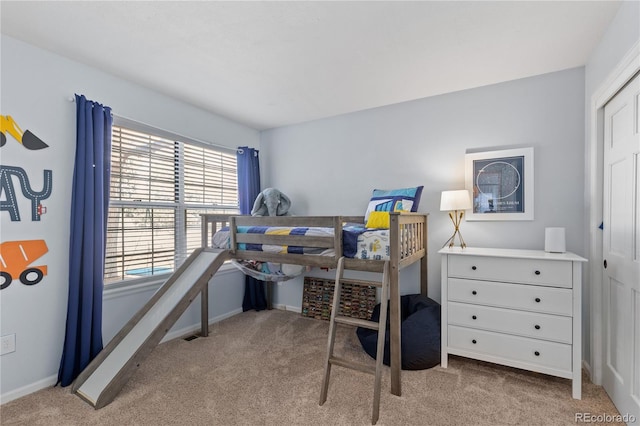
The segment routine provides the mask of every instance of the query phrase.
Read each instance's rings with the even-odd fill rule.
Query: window
[[[105,271],[105,284],[169,273],[179,266],[193,250],[201,246],[200,213],[238,213],[237,164],[235,151],[218,148],[120,119],[115,121],[112,132],[111,176]]]

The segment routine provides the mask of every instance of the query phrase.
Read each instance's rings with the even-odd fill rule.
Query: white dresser
[[[581,273],[583,258],[572,253],[558,254],[535,250],[472,248],[445,248],[439,251],[442,256],[442,306],[441,367],[447,368],[448,353],[571,379],[573,398],[581,399]]]

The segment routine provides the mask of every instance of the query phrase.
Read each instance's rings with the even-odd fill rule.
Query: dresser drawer
[[[572,318],[570,317],[537,313],[469,304],[454,302],[448,302],[448,324],[469,327],[491,331],[501,332],[529,337],[572,344]]]
[[[491,306],[570,316],[572,315],[572,289],[554,288],[534,285],[514,284],[452,278],[448,278],[448,301],[452,301]]]
[[[551,342],[540,340],[454,326],[450,325],[448,329],[448,347],[492,356],[520,363],[532,364],[547,368],[568,372],[572,370],[572,345]]]
[[[477,256],[450,256],[448,264],[448,277],[455,277],[483,280],[521,283],[572,288],[572,263],[568,261],[562,261],[538,259],[506,258]]]

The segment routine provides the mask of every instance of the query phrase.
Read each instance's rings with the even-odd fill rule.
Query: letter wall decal
[[[0,168],[0,195],[5,194],[5,200],[0,202],[0,211],[8,211],[10,215],[11,221],[20,221],[20,215],[16,198],[16,193],[13,183],[12,176],[16,176],[20,183],[22,194],[31,201],[31,207],[32,221],[40,221],[40,216],[47,211],[40,203],[43,200],[49,198],[52,190],[52,170],[43,170],[43,187],[41,191],[37,192],[32,189],[26,171],[20,167],[8,166],[1,165]]]

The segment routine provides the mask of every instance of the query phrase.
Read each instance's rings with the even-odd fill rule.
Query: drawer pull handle
[[[539,275],[542,273],[538,270],[536,270],[535,273],[535,275]]]
[[[536,324],[535,327],[536,330],[540,330],[541,327],[539,327],[541,326]]]
[[[473,295],[477,295],[477,291],[475,290],[473,290],[472,293]]]
[[[541,301],[541,299],[539,298],[535,298],[535,302],[538,303],[542,302]]]
[[[472,268],[471,269],[475,271],[477,268],[476,266],[472,266]]]
[[[476,344],[477,342],[474,338],[472,341],[473,344]]]
[[[534,354],[536,356],[540,356],[540,352],[539,351],[535,351]]]
[[[477,318],[476,314],[475,316],[474,314],[472,317],[473,320],[476,320]]]

